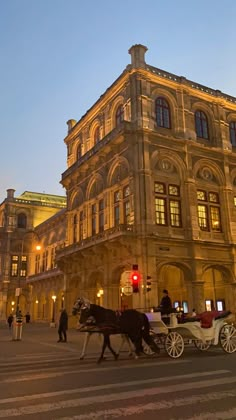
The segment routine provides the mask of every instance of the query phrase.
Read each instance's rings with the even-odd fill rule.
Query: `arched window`
[[[170,111],[169,105],[167,101],[163,98],[162,97],[158,97],[156,100],[155,108],[156,110],[156,118],[157,126],[160,127],[167,128],[171,128]]]
[[[73,218],[73,243],[76,243],[77,241],[77,215],[75,214]]]
[[[195,126],[197,137],[205,139],[209,139],[208,124],[207,118],[206,114],[202,111],[196,111],[195,114]]]
[[[230,139],[232,146],[236,146],[236,122],[230,122]]]
[[[124,112],[123,105],[121,105],[117,108],[116,115],[116,127],[120,125],[124,120]]]
[[[27,217],[24,213],[20,213],[17,218],[17,227],[20,228],[26,228],[27,224]]]
[[[94,144],[97,144],[99,142],[100,138],[100,129],[98,126],[95,130],[94,135]]]
[[[80,159],[82,156],[82,144],[79,144],[77,150],[77,159]]]

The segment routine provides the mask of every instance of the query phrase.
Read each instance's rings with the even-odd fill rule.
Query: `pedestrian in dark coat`
[[[10,330],[13,322],[13,316],[11,313],[8,317],[7,321],[9,326],[9,328]]]
[[[58,342],[67,342],[67,338],[68,320],[68,315],[66,309],[62,309],[59,321],[59,326],[58,330],[59,338]]]
[[[163,296],[160,304],[161,314],[164,315],[170,314],[172,309],[172,303],[170,298],[166,289],[164,289],[163,292]]]

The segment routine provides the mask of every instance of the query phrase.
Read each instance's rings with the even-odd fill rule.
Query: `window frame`
[[[202,139],[205,140],[209,140],[209,126],[207,114],[204,111],[200,110],[196,110],[194,115],[195,121],[195,129],[197,137]]]
[[[159,96],[161,97],[157,97],[155,101],[155,109],[156,123],[158,127],[162,128],[171,129],[171,114],[169,102],[167,101],[165,97]],[[159,104],[158,102],[159,100]]]
[[[124,120],[124,111],[123,104],[121,104],[117,107],[115,115],[115,127],[119,127],[122,123]]]
[[[171,182],[163,183],[164,182],[155,181],[154,185],[155,201],[155,223],[159,226],[169,226],[173,228],[182,228],[182,212],[181,203],[180,186]],[[170,188],[172,187],[177,190],[177,194],[170,193]],[[174,207],[171,205],[175,203],[177,211],[173,211]],[[161,189],[157,192],[157,187],[158,185],[162,187],[162,192]],[[178,223],[174,222],[174,218],[176,221],[178,218]]]
[[[203,231],[213,232],[217,233],[221,233],[222,231],[221,215],[219,193],[211,190],[208,191],[200,189],[197,189],[197,204],[198,221],[199,229]],[[205,226],[200,222],[200,207],[205,208],[205,217],[201,219],[206,221]],[[204,194],[204,199],[198,198],[198,194],[199,192]],[[211,199],[211,195],[215,195],[216,200]],[[214,214],[215,211],[215,216]]]
[[[232,146],[235,147],[236,147],[236,121],[231,121],[229,125],[230,137],[230,141]]]

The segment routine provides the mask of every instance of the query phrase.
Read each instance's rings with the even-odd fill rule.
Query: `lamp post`
[[[54,294],[52,297],[53,302],[52,311],[52,317],[51,326],[55,326],[55,307],[56,297]]]
[[[20,314],[19,313],[19,303],[21,291],[21,277],[22,277],[26,278],[28,261],[27,255],[24,255],[24,242],[26,235],[31,234],[36,235],[38,240],[39,240],[39,236],[38,235],[35,231],[31,230],[32,231],[27,231],[24,235],[21,242],[21,248],[20,255],[18,263],[18,286],[16,289],[15,295],[17,298],[16,311],[16,315]],[[36,250],[40,251],[41,247],[40,244],[36,244]]]

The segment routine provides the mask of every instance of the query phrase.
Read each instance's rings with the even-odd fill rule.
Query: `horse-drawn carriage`
[[[110,340],[110,336],[116,334],[120,334],[124,343],[125,339],[129,345],[129,350],[131,351],[129,339],[133,344],[136,357],[143,353],[150,354],[159,353],[162,346],[170,357],[175,359],[181,356],[187,344],[194,344],[196,348],[202,351],[206,351],[212,346],[220,345],[226,353],[232,353],[236,352],[236,327],[229,321],[230,312],[206,312],[194,318],[187,318],[178,322],[177,313],[171,313],[168,318],[168,322],[164,322],[159,312],[142,313],[132,309],[124,311],[120,313],[92,304],[84,298],[78,298],[73,307],[73,315],[80,314],[80,322],[83,326],[82,331],[87,333],[82,353],[83,359],[90,336],[95,333],[99,333],[103,335],[103,341],[102,352],[98,360],[99,363],[103,358],[107,346],[116,360],[119,354],[115,352],[111,346]]]
[[[233,324],[229,324],[230,318],[230,312],[223,312],[215,316],[215,318],[213,313],[210,322],[204,324],[204,317],[187,318],[179,324],[177,320],[177,315],[173,313],[169,315],[169,325],[166,324],[161,317],[160,312],[154,312],[152,313],[146,313],[151,327],[151,333],[155,342],[164,346],[166,353],[172,358],[178,358],[183,354],[185,346],[193,343],[196,348],[201,351],[206,351],[212,346],[220,345],[223,350],[227,353],[232,353],[236,352],[236,329]],[[152,352],[146,345],[145,350],[146,354],[152,354]],[[210,314],[205,313],[208,315],[208,322]]]

